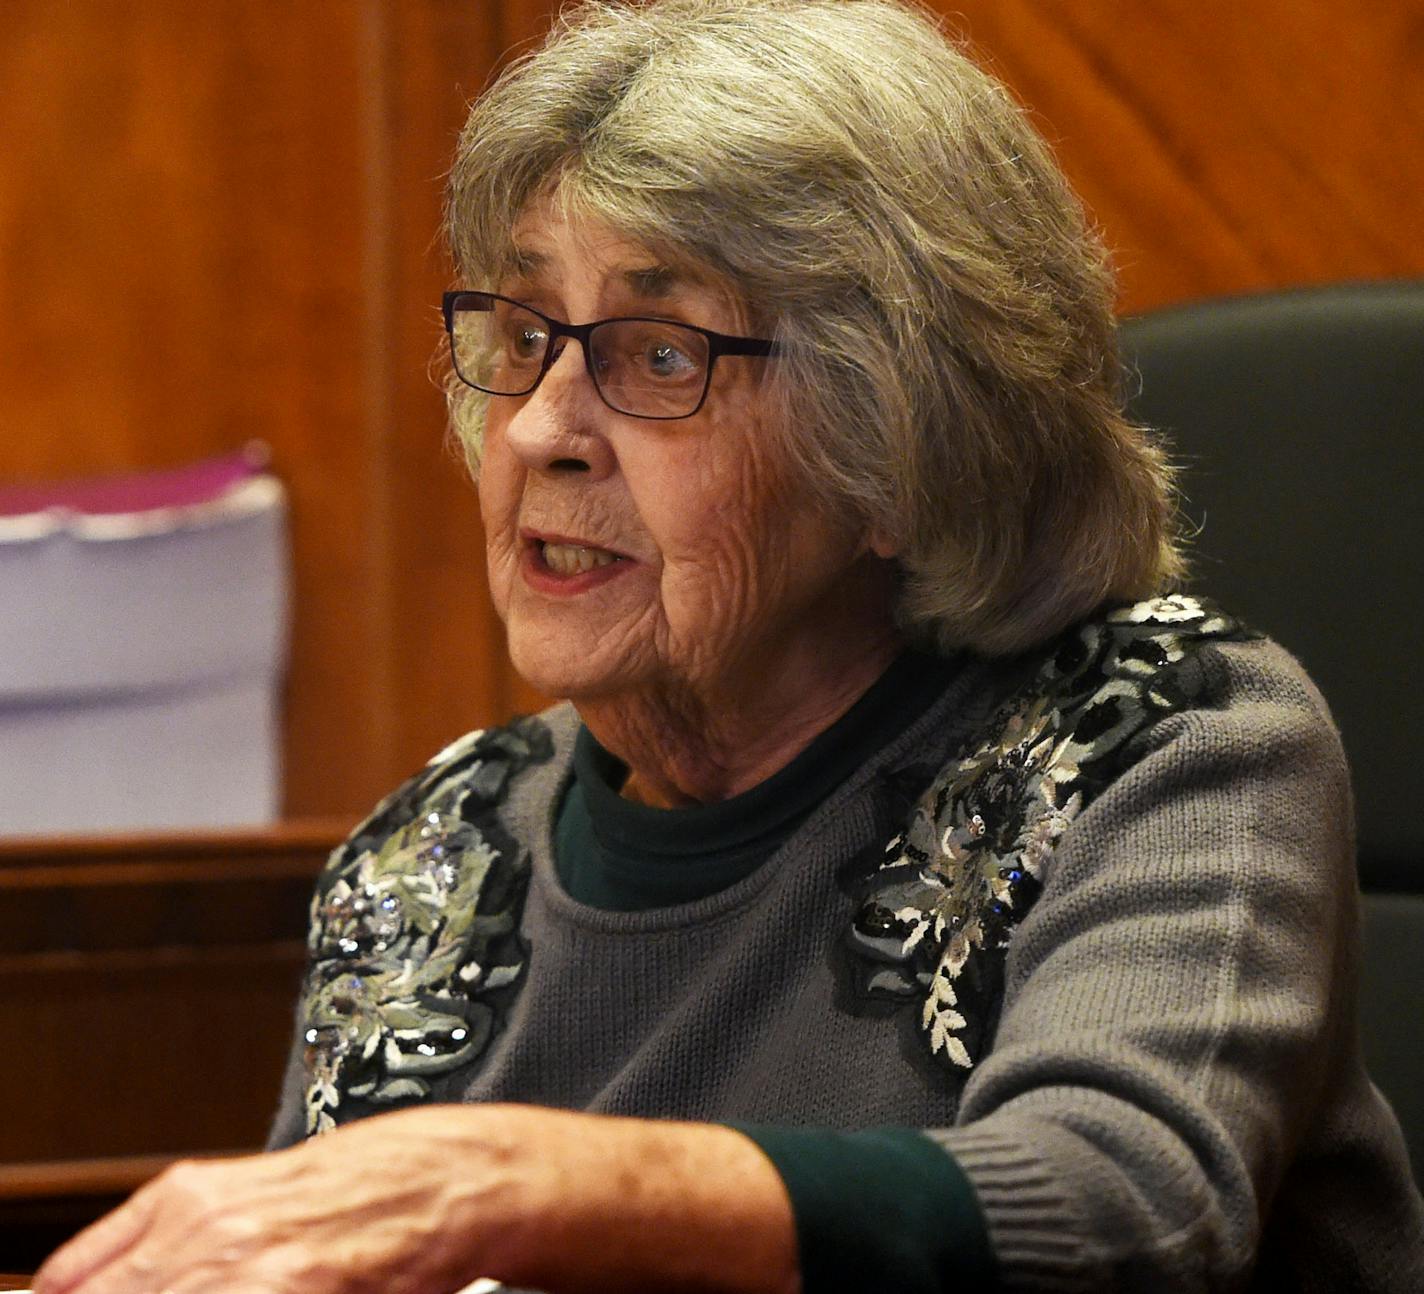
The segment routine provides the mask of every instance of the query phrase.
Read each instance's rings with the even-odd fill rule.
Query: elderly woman
[[[483,1276],[542,1290],[1424,1289],[1424,1226],[1396,1124],[1362,1071],[1351,1014],[1356,955],[1347,771],[1321,700],[1288,655],[1204,602],[1165,592],[1180,568],[1161,453],[1122,416],[1105,261],[1051,159],[1008,96],[913,11],[879,0],[666,0],[645,6],[586,4],[474,106],[451,177],[448,225],[463,288],[446,296],[453,418],[477,471],[491,587],[518,670],[567,705],[454,743],[359,826],[320,880],[295,1053],[268,1156],[175,1169],[50,1262],[38,1280],[43,1293],[445,1291]]]

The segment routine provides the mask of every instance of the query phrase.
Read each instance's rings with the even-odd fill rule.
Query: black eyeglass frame
[[[562,336],[579,341],[591,382],[603,403],[615,411],[626,416],[659,421],[672,421],[691,417],[699,412],[706,400],[717,358],[723,355],[765,357],[774,357],[780,353],[780,345],[773,340],[725,334],[680,321],[644,316],[620,316],[574,325],[555,319],[515,299],[488,292],[464,290],[454,290],[443,293],[442,310],[454,371],[461,382],[486,394],[519,397],[533,393],[563,351],[556,344]],[[602,326],[624,322],[669,324],[701,335],[706,339],[708,351],[702,392],[694,407],[685,414],[657,415],[635,413],[615,405],[604,392],[595,369],[590,347],[591,334]],[[492,311],[494,302],[505,302],[543,321],[548,327],[548,338],[542,363],[528,387],[517,392],[495,391],[472,381],[460,371],[454,332],[454,317],[457,310]]]

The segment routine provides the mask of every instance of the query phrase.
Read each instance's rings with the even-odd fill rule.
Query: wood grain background
[[[426,370],[439,338],[437,299],[450,274],[436,240],[442,177],[464,109],[504,52],[544,30],[551,6],[541,0],[217,0],[198,5],[166,0],[7,0],[0,8],[0,481],[171,465],[262,437],[293,497],[297,619],[286,701],[286,809],[289,816],[354,815],[456,733],[537,703],[510,673],[485,593],[479,532],[470,487],[443,442],[443,408]],[[1328,280],[1424,274],[1424,0],[1152,0],[960,0],[941,9],[1031,108],[1117,251],[1125,311],[1209,295]]]

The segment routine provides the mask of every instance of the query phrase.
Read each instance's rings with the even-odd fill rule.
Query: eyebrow
[[[689,285],[693,281],[687,274],[665,264],[656,265],[625,270],[622,274],[623,279],[638,295],[654,299],[666,298],[679,289]]]
[[[686,271],[663,262],[622,270],[619,276],[633,292],[642,297],[655,300],[666,299],[682,289],[701,281]],[[550,259],[546,254],[525,249],[515,248],[510,261],[509,269],[514,276],[527,280],[537,278],[547,267]]]
[[[549,258],[543,254],[515,247],[510,254],[504,269],[505,274],[527,279],[536,277]]]

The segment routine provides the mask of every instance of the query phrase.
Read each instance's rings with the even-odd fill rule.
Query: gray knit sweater
[[[585,908],[559,888],[552,856],[553,815],[567,780],[577,717],[569,707],[455,744],[380,807],[334,857],[314,900],[313,955],[272,1145],[414,1100],[528,1102],[611,1113],[847,1129],[892,1125],[924,1129],[967,1173],[984,1215],[1004,1289],[1424,1291],[1424,1211],[1394,1118],[1362,1071],[1352,1010],[1358,950],[1349,793],[1344,758],[1320,697],[1290,657],[1187,598],[1129,608],[1073,632],[1035,659],[967,663],[934,706],[841,785],[768,862],[730,888],[693,904],[625,914]]]

